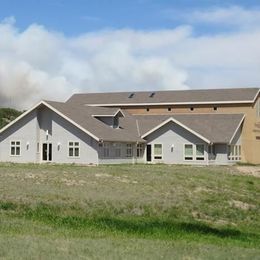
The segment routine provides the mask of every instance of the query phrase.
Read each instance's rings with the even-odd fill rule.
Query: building
[[[239,161],[260,164],[260,88],[241,88],[234,89],[195,90],[173,91],[137,92],[75,94],[65,102],[42,101],[0,130],[0,161],[9,162],[23,162],[41,163],[45,162],[91,164],[130,163],[201,164],[205,165],[224,164],[231,164]]]

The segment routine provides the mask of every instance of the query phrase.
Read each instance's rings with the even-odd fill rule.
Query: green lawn
[[[0,164],[0,259],[142,259],[260,259],[260,179],[252,176],[244,176],[237,172],[235,167],[201,167],[154,165],[130,165],[90,167],[58,165],[38,165]]]

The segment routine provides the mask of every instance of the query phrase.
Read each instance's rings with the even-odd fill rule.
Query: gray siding
[[[164,126],[152,133],[147,137],[147,143],[152,145],[152,162],[155,162],[171,164],[207,164],[208,159],[207,152],[207,143],[202,140],[196,136],[180,126],[172,122],[169,122]],[[205,144],[205,161],[184,161],[184,144]],[[162,144],[163,156],[162,160],[155,160],[153,157],[153,144]]]
[[[91,137],[58,115],[47,108],[43,108],[33,111],[1,134],[0,145],[0,161],[25,163],[29,162],[36,163],[42,161],[42,145],[47,142],[52,144],[52,162],[59,163],[68,163],[91,164],[98,164],[98,155],[97,151],[98,143]],[[68,145],[69,141],[78,142],[80,143],[80,156],[77,158],[71,158],[68,154]],[[10,156],[10,141],[21,141],[21,156]],[[39,153],[37,153],[37,143],[39,143],[40,148]]]
[[[9,162],[15,162],[19,163],[30,162],[37,162],[37,133],[39,132],[39,128],[37,119],[37,115],[36,110],[30,113],[3,132],[0,137],[0,161]],[[10,145],[11,141],[21,141],[21,156],[10,156]]]

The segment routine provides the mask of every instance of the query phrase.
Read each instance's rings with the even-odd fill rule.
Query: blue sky
[[[210,1],[178,0],[180,1],[158,0],[73,0],[0,0],[0,105],[25,109],[42,99],[65,100],[75,92],[132,91],[148,91],[182,89],[250,87],[259,87],[260,83],[260,2],[251,0],[244,1],[240,0]]]
[[[61,32],[67,35],[75,35],[107,28],[128,28],[144,30],[152,30],[166,28],[172,28],[187,22],[179,17],[175,19],[172,11],[179,13],[188,13],[194,10],[205,10],[217,7],[227,7],[235,5],[250,9],[256,8],[260,7],[259,1],[253,0],[227,0],[223,1],[215,0],[211,1],[203,0],[147,0],[75,0],[71,1],[67,0],[1,0],[0,17],[2,21],[5,17],[14,16],[16,20],[16,26],[22,30],[29,26],[30,24],[35,23],[43,25],[49,29]],[[228,29],[222,26],[208,26],[204,24],[200,24],[195,27],[197,33],[205,33],[215,31],[219,31]]]

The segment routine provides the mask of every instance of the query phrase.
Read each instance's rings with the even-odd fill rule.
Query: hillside
[[[0,129],[19,116],[22,112],[19,111],[11,108],[0,108]]]
[[[13,164],[0,164],[0,258],[7,259],[194,259],[259,259],[260,251],[260,210],[259,206],[260,188],[260,178],[239,173],[238,167],[207,167],[156,165],[118,165],[89,167],[70,165],[53,165]]]

